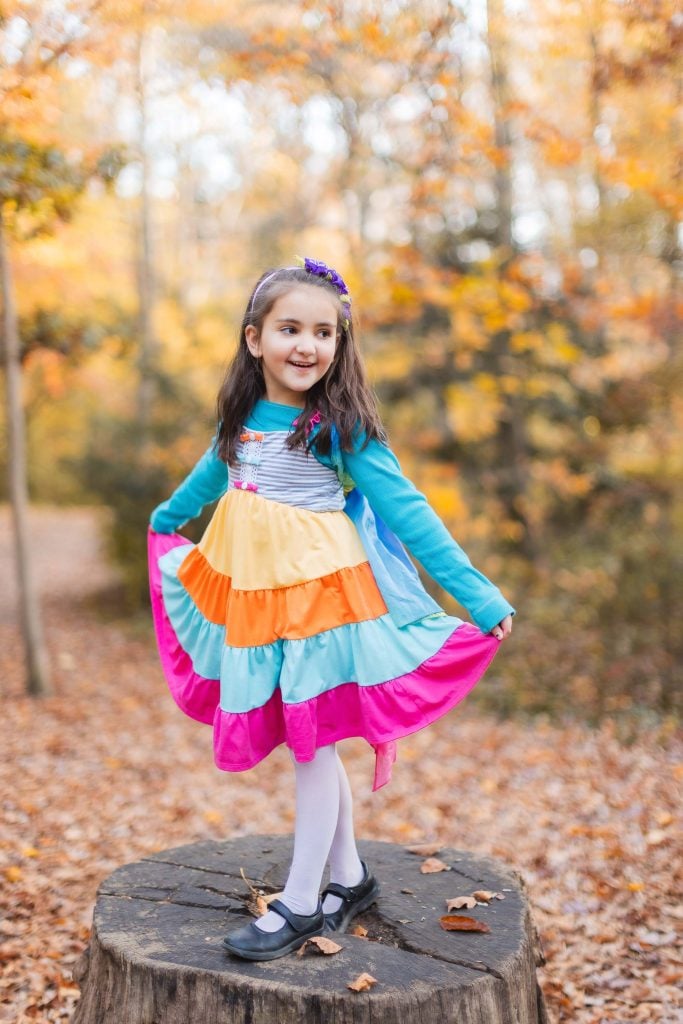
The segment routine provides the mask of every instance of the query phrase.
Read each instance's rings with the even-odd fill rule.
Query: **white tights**
[[[362,880],[363,871],[356,847],[353,824],[352,796],[346,772],[336,750],[335,743],[318,749],[313,760],[305,763],[294,762],[296,789],[296,815],[293,858],[286,884],[281,897],[282,902],[296,914],[310,915],[316,911],[325,863],[330,856],[330,880],[348,886],[357,884]],[[268,911],[255,925],[268,933],[284,927],[284,919],[273,911]],[[327,913],[335,911],[342,904],[339,897],[330,894],[325,897],[323,908]]]

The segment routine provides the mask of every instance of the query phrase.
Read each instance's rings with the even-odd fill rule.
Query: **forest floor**
[[[30,519],[53,675],[54,694],[38,701],[25,696],[7,509],[0,507],[0,689],[3,698],[0,848],[0,1022],[68,1021],[80,993],[70,971],[88,943],[97,885],[117,867],[167,847],[249,833],[289,833],[293,826],[293,793],[290,761],[282,747],[249,773],[226,774],[213,767],[210,729],[183,716],[167,693],[148,620],[123,619],[117,609],[115,581],[101,552],[97,515],[91,510],[35,509]],[[523,874],[546,961],[538,973],[553,1024],[681,1023],[683,1014],[679,988],[683,959],[675,938],[683,920],[681,893],[680,791],[683,780],[683,742],[669,728],[641,733],[625,746],[608,720],[596,731],[576,722],[498,720],[480,713],[475,696],[431,728],[401,742],[392,783],[372,795],[372,750],[360,740],[340,744],[353,787],[358,836],[406,844],[437,842],[497,858]]]

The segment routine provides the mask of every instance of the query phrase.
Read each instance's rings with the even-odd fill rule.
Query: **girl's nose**
[[[296,347],[297,351],[306,352],[311,352],[315,351],[315,342],[313,337],[306,334],[307,333],[303,333],[298,336]]]

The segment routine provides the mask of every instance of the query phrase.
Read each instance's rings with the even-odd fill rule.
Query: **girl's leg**
[[[357,850],[354,832],[352,794],[347,775],[340,757],[336,754],[340,799],[337,825],[330,850],[330,881],[339,883],[345,886],[357,885],[363,879],[363,869]],[[339,896],[329,893],[323,901],[323,910],[327,913],[334,913],[341,905],[342,901]]]
[[[310,915],[316,911],[323,872],[338,825],[340,798],[340,785],[335,744],[317,750],[313,760],[306,763],[294,762],[296,786],[296,817],[293,860],[281,901],[296,914]],[[284,919],[273,911],[269,911],[255,922],[256,926],[267,932],[277,931],[285,925]]]

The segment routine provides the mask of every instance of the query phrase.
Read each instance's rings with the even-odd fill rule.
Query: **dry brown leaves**
[[[352,982],[348,983],[347,988],[357,992],[367,991],[374,985],[377,983],[377,979],[368,973],[363,972]]]
[[[428,844],[421,844],[409,846],[406,848],[410,853],[428,858],[436,854],[443,848],[443,844],[439,843],[432,843]]]
[[[330,955],[338,953],[343,947],[332,940],[324,936],[316,936],[306,940],[302,946],[297,950],[297,956],[303,956],[308,949],[324,955]]]
[[[420,872],[424,874],[441,872],[451,870],[447,864],[439,859],[434,857],[430,857],[423,862],[420,866]]]
[[[107,604],[86,591],[101,570],[83,532],[87,516],[52,513],[52,544],[38,568],[55,589],[46,599],[46,631],[53,664],[55,695],[38,702],[23,696],[22,654],[14,611],[0,587],[0,677],[3,681],[0,857],[0,1020],[9,1024],[68,1022],[79,994],[70,972],[88,942],[97,885],[117,867],[170,846],[246,833],[291,833],[294,820],[294,798],[289,755],[281,748],[250,772],[229,775],[214,768],[210,729],[187,718],[174,706],[162,677],[148,622],[112,621]],[[430,857],[446,846],[494,857],[522,872],[547,961],[538,972],[553,1024],[672,1024],[677,1019],[682,959],[671,938],[683,925],[679,899],[683,861],[676,823],[683,777],[683,745],[677,736],[645,732],[625,746],[609,721],[596,732],[578,724],[503,722],[477,714],[475,697],[443,720],[400,743],[392,784],[372,794],[373,753],[362,740],[340,745],[351,782],[359,837],[430,847],[418,855]],[[3,581],[13,573],[6,546],[0,567]],[[68,550],[68,589],[63,587],[66,567],[52,558]],[[79,606],[73,594],[86,594]]]

